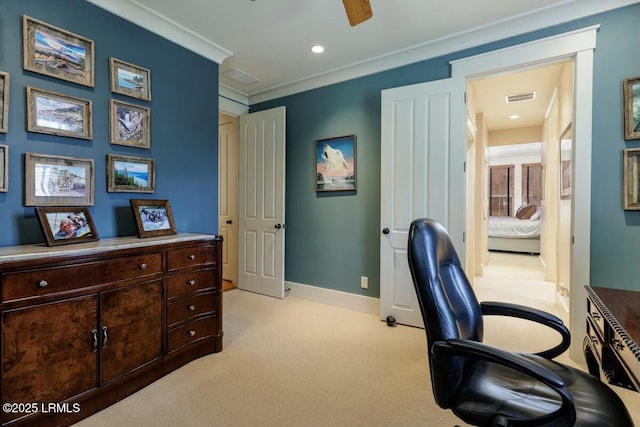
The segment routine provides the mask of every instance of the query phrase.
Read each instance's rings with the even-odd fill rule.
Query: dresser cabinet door
[[[29,308],[7,311],[2,314],[2,402],[61,402],[87,391],[97,386],[97,368],[96,353],[98,345],[97,336],[93,333],[97,324],[97,295],[92,295]]]
[[[160,358],[162,346],[162,280],[145,283],[101,293],[100,298],[101,316],[99,332],[101,339],[101,348],[100,355],[101,359],[100,380],[101,384],[111,381],[153,360]]]

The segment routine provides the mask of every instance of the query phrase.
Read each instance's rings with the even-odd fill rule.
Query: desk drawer
[[[167,340],[167,351],[170,353],[203,338],[216,335],[217,331],[216,323],[217,319],[216,315],[206,317],[192,321],[176,328],[169,330]]]
[[[597,332],[592,320],[591,317],[587,317],[586,328],[586,332],[587,336],[590,341],[592,348],[595,352],[594,356],[595,356],[600,366],[602,364],[603,356],[602,350],[603,348],[603,343],[602,339]]]
[[[1,297],[3,302],[52,294],[59,292],[63,292],[79,288],[156,275],[162,274],[162,253],[152,253],[150,254],[119,258],[69,266],[62,266],[2,274],[2,286]]]
[[[588,316],[593,322],[598,332],[601,339],[604,339],[605,323],[604,317],[603,315],[590,298],[587,298],[587,304]]]
[[[215,288],[217,287],[215,270],[210,269],[208,270],[198,270],[170,276],[167,279],[167,298],[170,299],[185,296],[195,291],[202,290],[209,288]]]
[[[205,265],[215,264],[216,258],[216,246],[212,245],[202,245],[172,250],[167,251],[167,267],[168,271],[178,270],[176,269],[199,267]]]
[[[640,391],[640,358],[632,352],[628,344],[628,338],[624,339],[617,331],[613,331],[610,344],[625,370],[628,374],[629,378],[633,384],[632,387],[635,391]]]
[[[214,292],[208,292],[210,293],[201,294],[173,301],[167,307],[167,324],[171,326],[202,314],[215,312],[217,294]]]

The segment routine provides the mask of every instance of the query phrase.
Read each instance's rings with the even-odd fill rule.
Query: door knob
[[[275,224],[275,228],[277,229],[281,229],[282,227],[282,225],[278,223],[279,224]]]
[[[390,230],[389,229],[385,227],[384,229],[383,227],[382,233],[386,235],[390,233]]]
[[[226,220],[226,224],[232,224],[232,220]]]

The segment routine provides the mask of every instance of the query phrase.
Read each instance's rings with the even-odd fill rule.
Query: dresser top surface
[[[640,292],[600,287],[591,287],[592,290],[600,300],[606,307],[610,315],[612,315],[629,336],[636,344],[637,347],[640,343]]]
[[[101,239],[97,241],[66,245],[49,247],[44,244],[36,244],[4,247],[0,247],[0,265],[4,263],[42,258],[54,256],[72,256],[116,250],[151,246],[161,244],[166,244],[184,242],[199,240],[216,240],[218,236],[210,234],[188,233],[177,233],[179,234],[146,238],[139,238],[135,236],[118,237]]]

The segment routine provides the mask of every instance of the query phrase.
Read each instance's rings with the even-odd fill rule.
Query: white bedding
[[[491,237],[514,238],[531,238],[540,236],[541,221],[539,220],[520,219],[513,217],[499,217],[494,216],[489,217],[488,226],[488,236]]]

